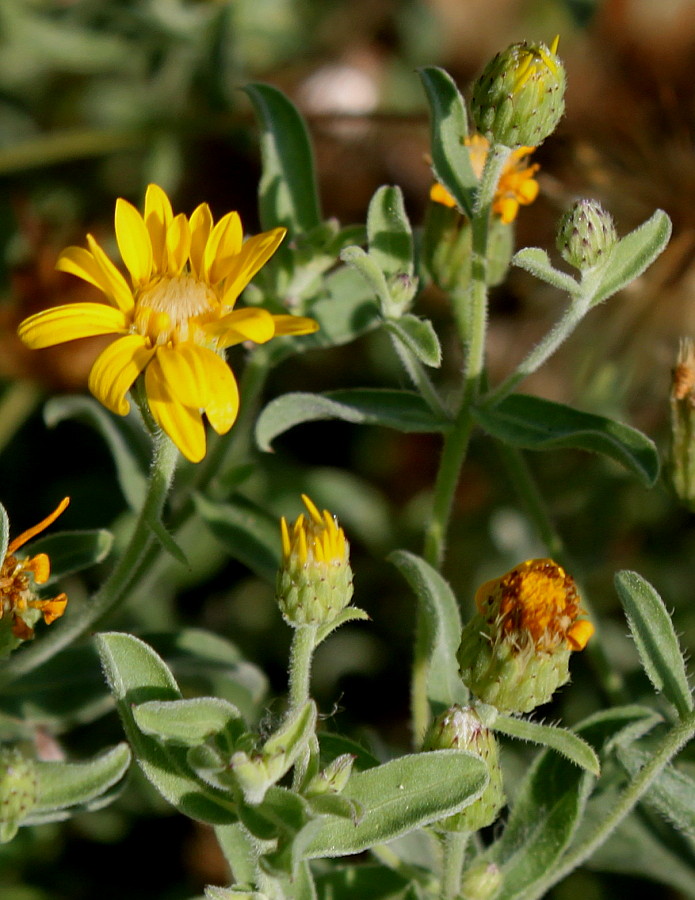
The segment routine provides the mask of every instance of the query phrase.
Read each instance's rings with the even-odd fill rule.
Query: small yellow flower
[[[501,175],[492,206],[493,213],[505,224],[510,224],[515,220],[520,206],[532,204],[539,193],[539,185],[534,176],[539,168],[539,164],[528,164],[528,158],[535,148],[523,146],[512,151]],[[475,134],[465,140],[465,144],[468,148],[472,168],[478,179],[481,178],[490,144],[483,135]],[[443,185],[435,182],[430,191],[430,200],[452,208],[456,206],[456,202]]]
[[[151,183],[146,192],[144,217],[125,199],[116,200],[115,231],[120,252],[130,276],[130,285],[90,234],[87,238],[88,248],[69,246],[58,259],[57,268],[90,282],[104,294],[109,304],[81,302],[48,309],[26,319],[18,328],[21,339],[33,350],[100,333],[120,336],[101,353],[91,369],[88,386],[97,399],[115,414],[126,415],[130,407],[126,395],[141,372],[151,416],[190,461],[197,462],[204,458],[206,446],[203,412],[216,433],[225,434],[232,426],[238,414],[239,396],[236,381],[223,356],[226,348],[248,340],[262,344],[276,335],[313,333],[319,326],[313,319],[288,315],[273,315],[261,308],[234,309],[234,304],[245,287],[276,250],[287,231],[279,227],[244,240],[239,213],[230,211],[215,224],[208,204],[200,204],[189,218],[182,214],[174,216],[169,199],[162,189]]]
[[[21,640],[27,640],[33,637],[33,621],[36,616],[28,611],[37,610],[42,614],[46,624],[50,624],[64,614],[67,603],[67,596],[63,593],[47,600],[42,600],[37,597],[32,584],[45,584],[50,574],[50,560],[46,554],[41,553],[20,561],[15,555],[17,550],[47,527],[60,516],[70,502],[66,496],[51,514],[36,525],[21,534],[8,544],[5,557],[0,568],[0,619],[8,615],[12,617],[12,634]]]
[[[349,544],[342,529],[333,515],[326,510],[321,513],[307,495],[301,495],[309,515],[300,514],[293,525],[289,525],[283,516],[281,520],[282,564],[278,574],[277,587],[278,603],[287,622],[295,626],[324,623],[333,619],[350,601],[353,593],[352,572],[349,562]]]

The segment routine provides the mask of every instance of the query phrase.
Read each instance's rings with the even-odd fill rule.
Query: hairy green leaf
[[[65,575],[80,571],[104,560],[109,554],[113,545],[113,536],[109,531],[102,529],[80,531],[68,531],[45,535],[30,544],[31,555],[46,553],[49,557],[51,565],[51,575],[44,585],[49,586]]]
[[[413,242],[412,229],[405,210],[401,188],[394,186],[382,186],[375,193],[370,203],[367,221],[369,255],[384,275],[389,276],[399,273],[413,274]]]
[[[579,293],[581,286],[573,277],[553,267],[546,251],[540,248],[528,247],[518,251],[512,258],[512,264],[524,269],[539,279],[551,285],[572,295]]]
[[[133,718],[138,727],[145,733],[188,746],[194,746],[203,742],[208,738],[226,729],[240,718],[239,710],[226,700],[213,697],[198,697],[188,699],[164,701],[148,701],[133,708]]]
[[[494,730],[519,739],[543,745],[555,750],[580,767],[597,776],[600,774],[600,764],[597,756],[593,748],[577,735],[568,730],[554,726],[545,726],[529,720],[500,714],[496,718],[493,725]]]
[[[393,335],[421,361],[428,366],[437,367],[441,366],[441,347],[438,337],[430,320],[420,318],[411,314],[406,314],[395,320],[388,321],[385,326]]]
[[[84,805],[104,794],[124,777],[130,763],[131,755],[128,744],[122,743],[91,760],[77,763],[53,762],[36,761],[37,787],[37,803],[31,814],[31,820],[43,818],[45,814],[58,810]],[[23,824],[32,824],[28,820]]]

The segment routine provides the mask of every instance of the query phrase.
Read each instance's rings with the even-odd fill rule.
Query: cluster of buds
[[[349,561],[349,544],[342,529],[333,515],[326,510],[321,513],[307,495],[301,495],[309,515],[300,514],[292,526],[283,517],[281,521],[282,563],[278,573],[276,589],[278,604],[287,623],[294,627],[328,624],[349,604],[353,593],[353,576]]]
[[[41,616],[48,625],[64,614],[68,597],[63,593],[49,599],[40,599],[34,586],[44,584],[50,576],[50,559],[44,552],[21,560],[15,554],[26,543],[46,528],[62,513],[69,503],[69,498],[65,498],[53,512],[38,524],[22,533],[8,544],[0,569],[0,653],[11,650],[21,642],[31,639],[34,634],[34,626]]]
[[[477,613],[463,630],[458,656],[463,681],[478,698],[506,713],[525,713],[548,701],[556,689],[569,680],[569,659],[572,651],[583,650],[595,628],[583,615],[575,581],[552,559],[534,559],[520,564],[504,575],[481,585],[475,599]]]
[[[497,54],[488,64],[474,85],[472,97],[472,113],[478,130],[492,141],[513,148],[524,146],[537,146],[554,131],[564,111],[564,96],[566,83],[564,67],[556,54],[559,39],[557,37],[549,49],[544,43],[518,43]]]
[[[498,745],[493,733],[485,726],[474,708],[454,705],[435,719],[427,735],[423,746],[423,750],[460,749],[476,754],[486,763],[489,775],[489,782],[482,795],[463,810],[437,823],[437,829],[452,832],[471,832],[479,830],[495,821],[505,801],[498,755]]]
[[[590,199],[582,199],[575,202],[560,220],[556,241],[557,247],[563,258],[572,266],[580,270],[591,269],[605,261],[617,240],[617,232],[611,216],[598,201]]]

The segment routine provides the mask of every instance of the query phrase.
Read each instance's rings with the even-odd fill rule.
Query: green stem
[[[450,832],[445,834],[442,840],[443,850],[442,873],[440,896],[441,900],[456,900],[459,896],[461,888],[461,881],[466,849],[469,837],[469,832]]]
[[[611,809],[608,814],[595,823],[591,830],[564,858],[559,866],[549,872],[524,895],[524,900],[535,900],[546,895],[547,891],[584,862],[603,844],[649,789],[674,756],[695,736],[695,712],[690,712],[661,740],[659,748],[651,759],[637,774]]]
[[[149,522],[160,515],[170,487],[178,458],[178,449],[165,435],[161,434],[154,441],[154,457],[146,496],[129,541],[120,559],[103,585],[77,615],[62,620],[38,641],[26,650],[14,655],[0,672],[0,685],[3,686],[38,667],[64,648],[100,625],[118,606],[126,597],[133,578],[154,542]]]
[[[305,625],[294,629],[293,637],[290,654],[289,679],[289,714],[304,706],[310,698],[310,679],[313,654],[318,626],[314,625]]]
[[[405,370],[420,394],[434,413],[441,416],[447,417],[448,413],[437,391],[419,359],[413,353],[400,339],[394,332],[390,336],[395,350]],[[388,330],[388,323],[385,324]]]

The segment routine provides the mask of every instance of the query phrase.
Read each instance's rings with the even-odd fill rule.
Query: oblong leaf
[[[628,623],[644,669],[656,690],[664,695],[682,717],[693,709],[693,697],[688,683],[684,660],[671,619],[662,600],[654,588],[636,572],[622,571],[615,575],[616,588],[625,610]]]
[[[461,208],[471,218],[473,213],[474,196],[478,188],[478,181],[472,167],[469,153],[463,142],[468,135],[468,124],[465,103],[451,77],[442,69],[435,67],[426,67],[418,71],[426,92],[431,112],[431,150],[435,177],[443,184]]]
[[[281,225],[287,227],[291,234],[307,232],[321,223],[313,155],[307,131],[301,116],[288,98],[279,89],[267,84],[252,83],[244,88],[251,101],[262,128],[261,147],[263,171],[259,187],[260,214],[262,227],[268,229]]]
[[[687,774],[671,766],[667,766],[659,775],[641,801],[652,807],[692,841],[695,840],[695,780]],[[642,767],[648,763],[653,755],[634,746],[618,748],[617,754],[619,760],[631,777],[635,776]]]
[[[592,301],[592,306],[597,305],[627,285],[645,271],[664,249],[669,240],[672,228],[670,219],[664,211],[658,209],[648,220],[617,242],[611,251],[609,259],[597,290]]]
[[[357,424],[375,424],[405,432],[445,432],[451,430],[451,421],[435,414],[422,397],[415,392],[383,389],[340,390],[323,394],[299,393],[289,393],[276,398],[267,405],[259,417],[256,428],[256,439],[261,449],[269,450],[272,441],[278,436],[296,425],[311,421],[336,419]]]
[[[444,708],[456,703],[465,703],[468,699],[468,693],[459,676],[459,666],[456,656],[460,640],[462,626],[458,604],[451,588],[438,572],[419,556],[402,549],[389,554],[388,560],[395,565],[410,585],[423,609],[423,638],[426,643],[426,653],[429,659],[427,682],[428,699],[439,708]]]
[[[36,763],[37,786],[37,803],[32,812],[32,817],[37,817],[49,812],[85,804],[105,793],[125,775],[131,760],[131,751],[126,743],[122,743],[90,760],[77,763],[53,762],[40,761]]]
[[[79,531],[69,531],[49,534],[31,543],[31,554],[46,553],[50,559],[51,569],[50,577],[44,584],[49,586],[63,576],[83,570],[104,560],[109,554],[113,545],[113,535],[105,529]]]
[[[133,718],[138,727],[144,732],[188,746],[194,746],[229,727],[231,723],[240,719],[240,711],[226,700],[214,697],[199,697],[187,699],[166,701],[148,701],[133,708]]]
[[[125,500],[132,509],[139,510],[146,494],[147,478],[147,445],[141,430],[137,432],[131,420],[113,416],[91,397],[81,396],[63,396],[50,399],[44,406],[44,419],[48,427],[53,427],[63,420],[70,418],[85,422],[97,430],[106,442],[115,464],[118,481]]]
[[[387,329],[392,333],[419,359],[428,366],[437,367],[441,365],[442,354],[439,339],[430,320],[420,318],[411,314],[407,314],[386,323]]]
[[[537,451],[565,448],[579,449],[607,456],[622,465],[648,486],[653,486],[659,474],[659,455],[654,443],[638,430],[608,418],[583,412],[568,406],[530,395],[512,394],[493,407],[482,407],[473,410],[473,415],[481,427],[494,437],[511,446]]]
[[[413,274],[413,242],[412,229],[405,210],[402,191],[398,186],[383,185],[376,191],[369,205],[367,224],[369,255],[384,275],[389,276],[400,273]]]
[[[493,729],[509,736],[536,743],[552,748],[580,767],[596,776],[600,775],[600,764],[597,756],[592,747],[577,735],[568,730],[554,726],[545,726],[535,722],[501,714],[494,719]]]
[[[341,796],[358,804],[364,812],[357,823],[342,817],[326,816],[309,823],[298,839],[303,845],[303,858],[335,857],[356,853],[461,810],[480,796],[489,780],[486,765],[481,758],[458,750],[442,750],[404,756],[377,767],[353,774]]]
[[[524,269],[536,277],[572,295],[579,293],[581,286],[573,277],[553,267],[546,251],[540,248],[532,247],[520,249],[512,258],[512,264]]]

